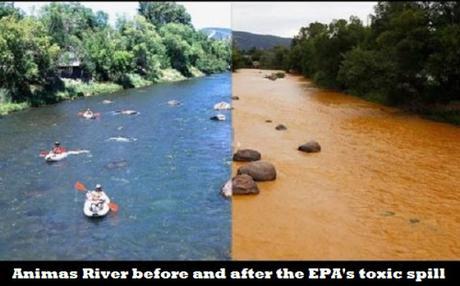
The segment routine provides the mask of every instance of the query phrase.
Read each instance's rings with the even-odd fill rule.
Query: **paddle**
[[[82,183],[78,181],[77,181],[74,186],[77,191],[83,192],[88,191],[85,185]],[[119,207],[116,203],[112,202],[111,201],[108,205],[111,211],[113,212],[117,212],[119,208]]]
[[[46,157],[49,153],[49,151],[41,151],[39,156],[42,157]]]

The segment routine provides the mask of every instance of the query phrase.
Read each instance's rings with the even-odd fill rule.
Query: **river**
[[[346,94],[319,89],[309,81],[293,75],[272,82],[262,77],[270,71],[241,70],[233,74],[233,94],[241,99],[234,102],[233,124],[234,128],[234,148],[252,148],[261,152],[263,159],[271,162],[277,167],[277,181],[260,183],[261,194],[255,196],[233,198],[232,254],[235,259],[458,259],[460,255],[460,143],[460,127],[428,120],[395,109],[368,102]],[[317,140],[323,148],[319,153],[307,154],[297,151],[298,146],[312,139]],[[277,131],[274,127],[280,123],[287,126],[287,131]],[[233,166],[234,173],[241,164],[236,162]]]
[[[231,77],[229,72],[180,82],[159,84],[147,88],[125,90],[114,94],[80,99],[19,112],[0,118],[0,207],[2,211],[0,222],[0,260],[17,260],[151,260],[230,259],[231,203],[219,195],[220,186],[229,178],[231,170],[231,113],[226,113],[228,120],[219,122],[209,120],[215,113],[212,106],[218,102],[231,100]],[[89,188],[100,182],[110,198],[119,205],[119,211],[100,219],[91,219],[84,216],[82,210],[85,194],[74,189],[74,185],[79,180]],[[71,150],[84,149],[91,153],[72,155],[61,161],[49,164],[39,157],[40,151],[49,149],[55,140],[59,140],[63,146]],[[86,120],[76,115],[87,108],[102,114],[97,120]],[[112,113],[123,108],[139,111],[138,115],[130,116]],[[131,138],[131,142],[120,142],[107,139],[119,136]],[[182,105],[172,106],[166,103],[171,100],[178,100]],[[101,104],[106,98],[113,104]]]

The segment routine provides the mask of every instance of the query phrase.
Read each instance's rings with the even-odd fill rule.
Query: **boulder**
[[[283,72],[279,72],[275,73],[276,77],[279,78],[284,78],[285,77],[285,73]]]
[[[277,79],[278,77],[274,74],[272,74],[266,77],[267,78],[273,81]]]
[[[220,192],[224,197],[229,198],[232,196],[232,179],[229,179],[223,186],[221,189],[221,192]]]
[[[237,195],[245,195],[258,194],[259,190],[257,185],[252,177],[248,175],[244,174],[240,175],[238,175],[234,177],[231,181],[231,186],[232,194]]]
[[[318,142],[312,140],[304,144],[299,146],[298,149],[300,151],[310,153],[315,152],[319,152],[321,151],[321,147]]]
[[[231,96],[232,100],[239,100],[239,97],[237,96],[232,96],[232,98]]]
[[[168,103],[168,105],[173,106],[177,106],[181,104],[181,102],[177,100],[170,100],[166,103]]]
[[[263,161],[258,161],[254,162],[251,162],[243,166],[238,169],[238,175],[246,174],[250,176],[256,181],[268,181],[275,180],[276,178],[276,170],[273,164]]]
[[[220,102],[214,105],[214,107],[215,110],[227,110],[231,109],[231,105],[228,103],[224,102]]]
[[[212,120],[219,121],[225,121],[226,119],[225,115],[221,114],[218,114],[209,118]]]
[[[248,149],[240,149],[242,150],[238,150],[233,156],[233,161],[249,162],[250,161],[257,161],[261,159],[261,155],[259,151]]]
[[[285,125],[281,124],[280,124],[276,126],[275,129],[280,131],[287,130],[287,127]]]

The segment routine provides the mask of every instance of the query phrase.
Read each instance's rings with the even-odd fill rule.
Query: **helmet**
[[[60,142],[59,141],[55,141],[54,145],[57,146],[61,145],[60,144]]]
[[[97,190],[102,190],[102,185],[101,184],[97,184],[95,188]]]

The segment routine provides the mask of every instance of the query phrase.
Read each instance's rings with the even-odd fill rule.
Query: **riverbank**
[[[440,104],[440,103],[428,105],[428,104],[423,105],[411,106],[394,106],[388,103],[385,98],[376,94],[369,94],[364,96],[356,93],[352,91],[336,90],[332,89],[327,86],[324,86],[307,78],[306,79],[313,82],[319,88],[336,92],[346,93],[353,96],[360,98],[373,103],[384,105],[389,107],[393,107],[400,108],[407,112],[416,114],[421,116],[427,119],[433,120],[439,122],[449,123],[451,124],[460,125],[460,102],[450,102],[446,104]],[[299,73],[292,72],[291,75],[301,76],[301,74]]]
[[[182,75],[179,71],[170,68],[163,70],[160,78],[156,81],[147,80],[137,74],[127,74],[127,81],[124,85],[112,82],[90,82],[86,83],[80,80],[66,79],[65,78],[61,79],[63,87],[54,91],[39,91],[45,94],[40,96],[44,98],[52,98],[52,102],[44,103],[46,102],[32,104],[29,102],[14,103],[7,100],[4,101],[0,100],[0,117],[10,113],[26,109],[32,106],[41,106],[51,104],[84,96],[94,96],[113,93],[125,89],[146,87],[156,83],[173,82],[204,76],[204,73],[195,68],[192,68],[192,76],[188,78]]]
[[[259,183],[260,194],[256,196],[234,196],[232,204],[232,255],[234,259],[457,259],[460,254],[460,246],[457,239],[460,234],[458,209],[459,205],[456,192],[459,188],[460,164],[459,152],[460,128],[450,125],[422,119],[418,116],[405,113],[397,109],[375,104],[346,94],[321,90],[299,76],[288,75],[283,79],[271,81],[262,77],[272,71],[244,70],[233,73],[233,95],[241,99],[233,102],[234,149],[250,148],[260,151],[263,159],[273,163],[278,172],[276,181]],[[297,147],[311,139],[317,140],[322,146],[321,153],[307,154],[297,152]],[[274,130],[277,124],[287,125],[287,131]],[[241,163],[233,163],[234,175]]]

